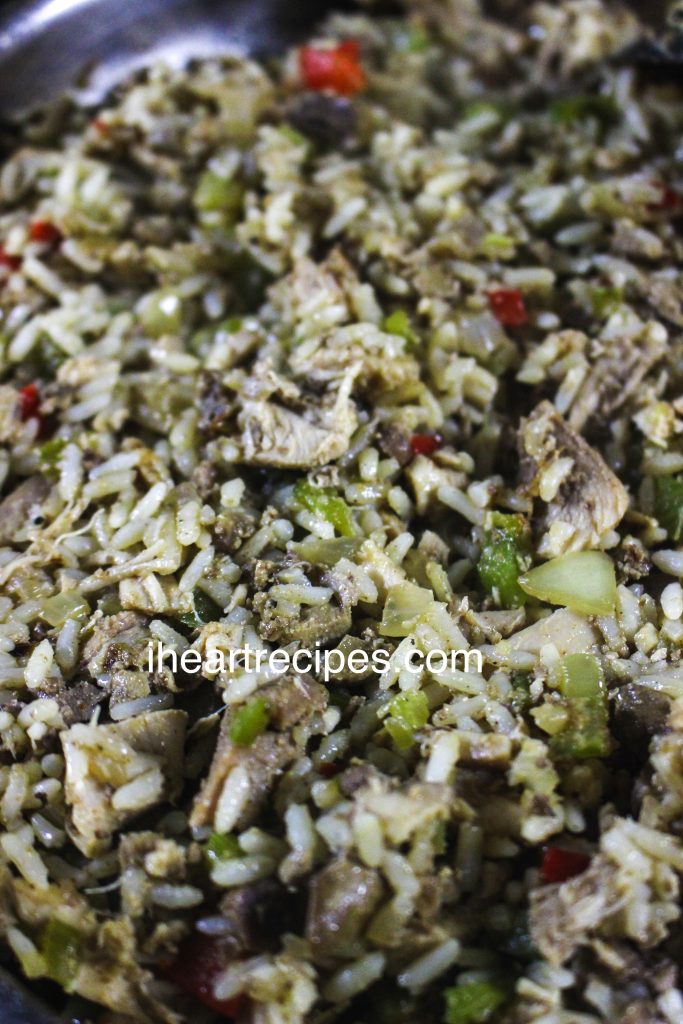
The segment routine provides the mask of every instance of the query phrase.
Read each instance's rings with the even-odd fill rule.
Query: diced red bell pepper
[[[180,944],[175,960],[161,965],[162,972],[179,987],[221,1016],[234,1020],[245,998],[241,995],[227,1000],[218,1000],[214,995],[214,986],[218,977],[226,968],[234,957],[230,952],[228,945],[219,937],[195,932]]]
[[[0,265],[13,271],[18,269],[20,266],[22,261],[20,256],[7,253],[5,249],[0,245]]]
[[[441,447],[443,440],[440,434],[413,434],[410,439],[410,445],[414,455],[423,455],[427,456],[432,454]]]
[[[648,209],[654,212],[678,212],[683,211],[683,197],[675,189],[663,182],[659,181],[653,181],[652,185],[660,189],[660,198],[655,202],[648,204]]]
[[[583,853],[571,850],[565,850],[555,846],[548,846],[544,852],[540,870],[541,879],[545,884],[560,883],[581,873],[587,868],[590,862],[590,857]]]
[[[51,222],[46,220],[35,220],[30,224],[29,231],[29,237],[31,241],[51,245],[57,244],[62,241],[63,235],[59,228]]]
[[[23,387],[19,390],[20,402],[20,410],[22,421],[27,421],[28,419],[40,417],[40,408],[41,400],[40,393],[36,385],[32,383]]]
[[[503,326],[514,327],[522,326],[528,323],[529,319],[522,294],[518,289],[510,288],[502,288],[491,291],[488,296],[490,307],[494,315]]]
[[[342,766],[334,762],[321,762],[318,768],[319,773],[325,778],[330,779],[338,775],[342,771]]]
[[[364,89],[366,84],[366,77],[359,58],[359,46],[356,40],[346,40],[331,48],[318,48],[304,45],[299,51],[299,71],[306,88],[316,91],[328,90],[340,96],[350,96]]]

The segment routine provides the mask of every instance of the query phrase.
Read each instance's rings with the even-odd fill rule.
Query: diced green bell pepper
[[[493,513],[491,520],[491,528],[487,531],[477,568],[480,580],[485,590],[496,598],[502,607],[511,608],[520,607],[526,603],[527,597],[518,582],[519,576],[528,568],[529,562],[527,555],[527,524],[522,516]]]
[[[356,533],[353,522],[350,508],[343,499],[338,496],[333,488],[315,486],[305,479],[301,479],[295,485],[293,495],[296,502],[305,509],[321,516],[330,523],[342,537],[353,537]]]

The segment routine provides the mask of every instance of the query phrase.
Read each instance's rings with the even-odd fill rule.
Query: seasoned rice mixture
[[[657,49],[624,5],[585,0],[518,6],[515,25],[486,20],[472,0],[415,4],[403,18],[337,15],[305,46],[263,66],[238,57],[140,73],[95,110],[62,100],[20,126],[0,173],[0,925],[4,963],[69,1020],[119,1024],[203,1024],[228,1018],[243,1024],[681,1024],[683,808],[683,107],[675,27]],[[249,644],[254,651],[338,650],[348,664],[332,675],[237,663],[211,671],[209,661]],[[477,651],[482,662],[410,670],[409,655]],[[389,651],[380,670],[351,671],[349,657]],[[202,671],[184,669],[179,657],[191,650]],[[167,657],[150,665],[150,643]]]

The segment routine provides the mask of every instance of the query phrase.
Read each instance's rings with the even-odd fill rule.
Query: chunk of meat
[[[561,884],[542,886],[532,891],[530,898],[530,928],[534,945],[552,965],[559,966],[567,961],[579,947],[586,944],[603,921],[617,909],[620,900],[614,868],[604,857],[597,855],[585,872]]]
[[[95,676],[106,668],[110,669],[122,666],[121,658],[123,654],[122,648],[110,650],[113,641],[120,641],[129,655],[131,648],[130,640],[148,639],[143,629],[147,622],[146,617],[135,611],[124,611],[114,615],[102,617],[95,623],[92,634],[84,646],[82,653],[82,662],[87,665],[91,675]]]
[[[378,441],[379,446],[383,453],[396,459],[401,468],[411,462],[415,454],[411,446],[410,434],[398,425],[390,423],[382,427],[379,432]]]
[[[237,420],[241,429],[242,461],[249,464],[288,468],[307,468],[323,465],[338,458],[346,452],[357,425],[356,408],[350,397],[351,386],[356,373],[355,369],[344,377],[332,405],[324,405],[314,414],[312,409],[302,414],[273,401],[244,401]]]
[[[40,512],[42,506],[49,494],[51,489],[49,482],[42,476],[36,475],[24,481],[0,503],[0,545],[17,543],[27,539],[26,528]]]
[[[522,483],[524,491],[535,499],[540,510],[536,523],[540,536],[538,551],[543,557],[554,557],[560,554],[599,546],[601,539],[622,520],[628,505],[628,493],[598,453],[580,436],[572,430],[549,402],[543,401],[522,424],[519,435]]]
[[[183,752],[187,715],[178,709],[146,713],[119,723],[103,725],[76,724],[60,734],[66,764],[65,795],[70,814],[68,826],[74,844],[87,856],[95,856],[107,849],[116,830],[140,813],[165,800],[173,800],[178,794],[182,781]]]
[[[614,731],[618,739],[626,746],[627,750],[646,750],[652,738],[665,730],[671,706],[668,696],[649,687],[635,683],[629,683],[617,689],[614,702]]]
[[[656,332],[646,330],[637,340],[627,339],[613,341],[604,354],[597,359],[580,388],[572,406],[568,419],[569,427],[575,431],[592,430],[608,422],[613,415],[638,389],[645,376],[666,352],[666,341],[661,339]]]
[[[218,515],[213,526],[213,531],[217,548],[223,552],[234,553],[242,546],[243,542],[255,533],[259,524],[259,515],[256,510],[243,506],[239,508],[229,509]]]
[[[354,135],[357,125],[357,112],[347,97],[332,96],[322,92],[298,94],[292,101],[288,110],[289,121],[297,129],[321,144],[338,146],[345,143]]]
[[[324,689],[312,680],[293,677],[261,689],[258,694],[269,706],[270,726],[282,732],[266,731],[246,747],[234,743],[230,736],[232,718],[228,713],[224,716],[209,773],[194,803],[190,819],[191,826],[195,828],[209,825],[220,826],[219,831],[229,831],[233,828],[243,828],[254,822],[263,807],[276,780],[301,752],[298,745],[289,734],[293,726],[308,718],[324,705]]]
[[[386,892],[378,871],[356,865],[345,859],[338,859],[325,866],[310,882],[306,927],[306,937],[311,946],[313,961],[319,964],[326,964],[339,959],[352,959],[360,955],[364,949],[363,937],[366,927]]]
[[[284,913],[292,909],[287,905],[292,902],[292,895],[273,879],[262,879],[253,884],[229,891],[222,899],[220,905],[220,912],[225,921],[226,932],[223,939],[232,947],[233,954],[252,952],[276,944],[278,929]]]
[[[78,722],[88,722],[92,716],[93,711],[106,697],[106,692],[90,683],[84,681],[63,688],[55,695],[63,719],[68,728]]]
[[[209,773],[194,803],[190,819],[191,827],[214,826],[222,831],[244,828],[253,823],[265,803],[275,781],[296,758],[299,752],[297,746],[289,737],[272,733],[266,733],[258,737],[247,747],[240,747],[232,742],[229,735],[229,718],[225,716]]]

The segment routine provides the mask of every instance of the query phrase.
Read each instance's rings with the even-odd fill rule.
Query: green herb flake
[[[407,313],[403,310],[397,310],[384,319],[383,330],[387,333],[402,337],[412,346],[417,347],[420,342],[420,338],[413,329]]]
[[[39,457],[44,468],[52,470],[57,468],[63,452],[68,442],[62,438],[54,438],[44,443],[40,448]]]
[[[622,289],[610,287],[597,287],[590,290],[589,297],[594,314],[601,319],[606,319],[618,310],[623,301],[623,293]]]
[[[210,213],[220,212],[224,220],[231,222],[235,220],[241,211],[244,194],[244,189],[241,183],[233,179],[222,177],[211,171],[206,171],[201,175],[193,198],[195,207],[201,212]]]
[[[445,991],[446,1010],[444,1018],[445,1024],[483,1024],[491,1019],[493,1013],[502,1006],[508,997],[508,989],[491,981],[476,981],[451,987]]]
[[[595,118],[604,128],[613,124],[619,119],[619,109],[613,97],[598,95],[586,95],[582,96],[566,97],[555,99],[550,106],[550,113],[553,120],[564,125],[570,125],[589,118]]]
[[[229,736],[232,742],[240,746],[250,746],[256,738],[264,732],[268,724],[270,716],[267,704],[262,698],[256,698],[239,709],[236,713],[230,726]]]
[[[208,865],[211,869],[218,863],[225,860],[240,856],[242,852],[236,837],[230,834],[212,833],[204,845],[204,854]]]
[[[198,629],[208,622],[213,622],[217,621],[221,618],[222,612],[219,606],[207,595],[201,589],[195,589],[193,593],[193,600],[194,610],[177,616],[178,621],[188,628],[193,629]]]

